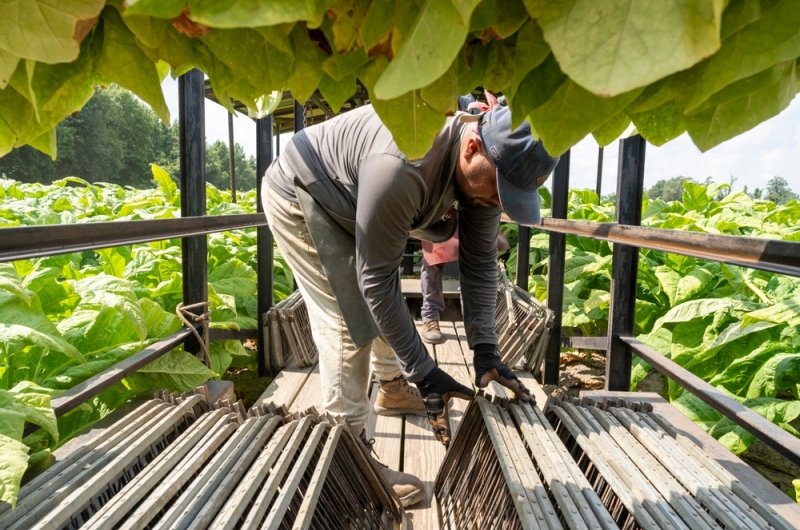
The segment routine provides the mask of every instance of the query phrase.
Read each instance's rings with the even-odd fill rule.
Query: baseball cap
[[[522,225],[532,225],[540,221],[539,197],[538,188],[548,175],[554,170],[559,158],[550,156],[539,141],[533,139],[530,125],[526,122],[517,128],[512,130],[510,108],[503,106],[497,106],[477,117],[466,115],[462,117],[462,121],[474,121],[479,118],[479,132],[485,151],[495,164],[498,193],[502,209],[513,220]]]

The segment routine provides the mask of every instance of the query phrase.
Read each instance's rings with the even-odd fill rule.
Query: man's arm
[[[425,186],[415,169],[401,159],[390,155],[380,155],[363,160],[359,171],[359,183],[356,216],[356,260],[360,288],[381,332],[398,357],[404,376],[412,382],[418,382],[436,367],[429,355],[418,333],[402,295],[398,272],[410,229],[426,194]]]
[[[499,227],[500,213],[498,208],[465,208],[459,218],[461,253],[461,282],[465,313],[465,323],[469,347],[474,350],[473,364],[476,378],[475,385],[479,388],[484,388],[493,380],[512,390],[520,400],[529,401],[533,400],[529,391],[518,378],[501,360],[497,345],[495,326],[495,308],[497,296],[497,239]]]
[[[497,258],[496,241],[499,228],[500,209],[487,207],[466,207],[461,210],[459,217],[459,256],[465,327],[470,348],[482,343],[497,345],[495,330],[495,308],[497,293]]]

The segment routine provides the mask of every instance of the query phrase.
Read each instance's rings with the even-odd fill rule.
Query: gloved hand
[[[474,350],[474,355],[475,385],[479,388],[485,388],[492,381],[496,381],[513,392],[516,398],[521,401],[535,403],[535,399],[530,392],[513,372],[501,360],[496,351],[496,346],[492,344],[476,344]]]
[[[426,407],[427,416],[435,437],[447,447],[450,443],[451,435],[449,425],[449,416],[446,404],[450,398],[458,398],[468,400],[473,400],[474,392],[454,379],[448,374],[437,367],[426,375],[424,379],[416,384],[421,394]]]

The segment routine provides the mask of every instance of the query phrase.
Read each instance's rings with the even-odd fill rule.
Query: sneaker
[[[426,415],[426,408],[419,390],[415,387],[411,386],[402,375],[390,381],[380,380],[380,389],[374,407],[375,413],[379,415],[390,416],[394,416],[406,414]]]
[[[366,439],[366,431],[362,430],[359,438],[367,449],[368,456],[374,460],[378,465],[381,474],[392,489],[395,494],[404,508],[411,506],[419,502],[425,498],[425,493],[424,486],[420,479],[410,474],[390,469],[378,459],[377,455],[374,449],[375,439]]]
[[[421,336],[424,341],[430,344],[437,344],[442,343],[444,339],[440,329],[438,320],[433,320],[431,321],[423,322]]]

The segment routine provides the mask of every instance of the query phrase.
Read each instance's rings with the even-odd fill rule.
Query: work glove
[[[427,418],[432,428],[435,438],[447,447],[451,439],[451,434],[449,426],[449,416],[446,404],[450,398],[456,398],[468,400],[472,400],[474,396],[473,390],[461,384],[444,371],[437,367],[424,377],[422,381],[416,383],[417,388],[419,389],[426,407]]]
[[[501,360],[496,350],[496,346],[492,344],[476,344],[474,350],[474,355],[475,385],[479,388],[484,388],[492,381],[496,381],[503,386],[511,390],[519,401],[535,403],[535,399],[530,392],[513,372]]]

